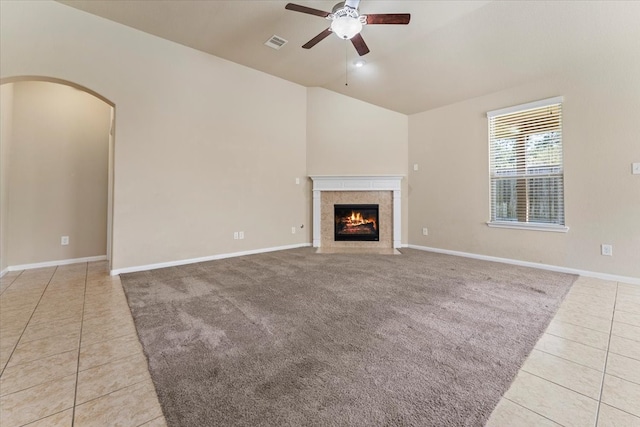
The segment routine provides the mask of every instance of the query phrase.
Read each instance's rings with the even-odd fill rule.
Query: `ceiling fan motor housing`
[[[343,1],[344,2],[340,2],[334,5],[332,9],[332,14],[337,14],[340,10],[348,8],[357,12],[357,8],[354,8],[350,6],[347,6],[345,2]]]
[[[359,16],[357,9],[347,6],[343,3],[339,3],[334,6],[332,13],[326,18],[332,20],[331,27],[332,32],[342,39],[350,39],[360,32],[364,23],[362,18],[366,18],[363,16]]]

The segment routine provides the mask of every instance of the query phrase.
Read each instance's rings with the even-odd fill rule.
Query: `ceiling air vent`
[[[265,45],[277,50],[278,50],[284,45],[288,42],[288,41],[278,36],[274,35],[271,38],[265,42]]]

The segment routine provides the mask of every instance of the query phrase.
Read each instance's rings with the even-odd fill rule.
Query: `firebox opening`
[[[335,241],[379,241],[379,223],[378,219],[379,205],[375,204],[336,204],[334,207]]]

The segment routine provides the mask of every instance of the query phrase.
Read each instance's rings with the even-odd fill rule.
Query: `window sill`
[[[535,231],[558,232],[565,233],[569,231],[569,227],[565,226],[549,224],[539,223],[524,223],[504,221],[494,221],[492,222],[487,222],[487,226],[495,228],[506,228],[511,229],[530,230]]]

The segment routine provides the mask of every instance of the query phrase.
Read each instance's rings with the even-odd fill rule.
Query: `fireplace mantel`
[[[310,177],[313,182],[313,247],[321,247],[321,191],[393,191],[393,248],[401,248],[401,187],[402,175],[349,175],[345,176],[325,175],[315,175]]]

